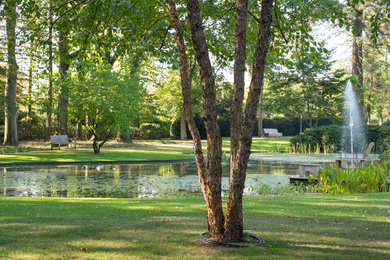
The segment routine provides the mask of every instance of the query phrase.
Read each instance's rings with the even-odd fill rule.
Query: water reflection
[[[52,166],[0,168],[0,191],[2,196],[57,197],[148,197],[174,196],[183,193],[200,194],[199,182],[195,163],[180,163],[162,164],[114,165],[105,165],[103,170],[98,165],[78,166]],[[288,176],[298,175],[298,166],[289,164],[272,164],[259,161],[250,161],[248,165],[245,195],[251,195],[255,189],[267,185],[273,188],[290,184]],[[222,181],[224,194],[228,193],[228,165],[224,165],[223,170],[224,174]]]

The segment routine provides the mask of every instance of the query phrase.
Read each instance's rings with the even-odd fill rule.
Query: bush
[[[302,133],[294,137],[290,140],[292,147],[293,152],[304,152],[302,153],[311,152],[318,152],[316,153],[325,152],[333,152],[341,150],[341,145],[340,141],[342,136],[342,126],[324,126],[316,128],[307,129]]]
[[[180,139],[181,135],[181,123],[180,118],[176,118],[171,125],[170,134],[171,138],[176,139]],[[205,126],[202,118],[198,116],[195,116],[194,119],[196,125],[200,134],[202,140],[207,138]],[[187,125],[186,130],[187,128],[187,137],[192,139],[191,134]]]
[[[266,118],[263,118],[263,128],[275,128],[285,136],[294,136],[299,134],[300,132],[300,118],[298,117],[278,117],[270,119]],[[332,121],[329,119],[323,118],[325,119],[319,119],[318,122],[318,126],[331,125],[332,125]],[[303,118],[302,123],[302,127],[303,131],[308,128],[309,128],[309,126],[306,121]],[[256,123],[254,132],[257,136],[258,132],[258,123]]]
[[[140,127],[140,134],[142,138],[149,139],[156,139],[165,138],[169,136],[169,133],[166,128],[165,128],[158,124],[152,123],[142,123]]]
[[[19,114],[18,131],[18,139],[21,140],[28,141],[32,140],[43,139],[45,135],[45,126],[44,128],[45,123],[43,119],[34,114],[33,113],[32,118],[27,117],[27,113],[25,112],[20,112]]]
[[[371,164],[367,167],[350,168],[350,167],[345,170],[332,168],[331,166],[324,170],[320,170],[319,174],[320,180],[318,184],[319,191],[326,193],[335,194],[358,193],[381,192],[385,192],[390,191],[390,161],[385,161],[378,165]]]

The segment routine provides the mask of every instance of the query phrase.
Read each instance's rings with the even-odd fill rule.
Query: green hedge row
[[[292,117],[288,118],[284,117],[270,119],[264,118],[263,121],[263,128],[275,128],[285,136],[294,136],[300,133],[300,119],[296,117]],[[222,136],[223,137],[230,137],[230,118],[220,117],[218,120]],[[178,139],[180,138],[180,118],[178,118],[171,124],[171,138]],[[206,132],[203,120],[201,117],[198,116],[194,118],[202,139],[206,139]],[[332,124],[331,120],[327,119],[321,119],[317,122],[319,126]],[[309,127],[306,120],[302,120],[302,126],[303,130]],[[258,135],[258,119],[257,119],[254,131],[254,135]],[[191,135],[187,127],[187,135],[190,139]]]
[[[337,152],[343,149],[342,145],[350,145],[348,135],[344,141],[343,139],[343,132],[347,127],[331,125],[333,126],[324,126],[312,129],[307,129],[302,133],[294,137],[290,140],[293,152]],[[381,126],[377,125],[365,125],[364,130],[365,136],[361,144],[361,148],[357,149],[359,153],[371,142],[375,142],[374,151],[377,152],[382,152],[386,143],[390,140],[390,126],[384,125]]]

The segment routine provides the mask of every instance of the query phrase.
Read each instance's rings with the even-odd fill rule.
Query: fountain
[[[354,89],[352,84],[349,80],[345,88],[344,105],[345,103],[344,113],[344,118],[345,126],[343,131],[342,148],[342,152],[357,156],[358,154],[362,152],[363,146],[365,142],[365,135],[359,110]]]

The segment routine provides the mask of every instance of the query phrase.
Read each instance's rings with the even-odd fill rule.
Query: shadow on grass
[[[0,256],[12,259],[21,259],[25,258],[40,259],[76,258],[81,259],[154,259],[188,259],[205,258],[220,259],[228,257],[232,259],[257,259],[261,256],[278,257],[286,259],[386,259],[389,253],[390,244],[388,236],[390,230],[389,217],[390,193],[371,195],[272,197],[260,197],[244,198],[244,228],[266,240],[265,244],[259,247],[236,249],[228,249],[200,243],[197,239],[200,233],[206,231],[207,227],[203,198],[157,199],[73,199],[51,198],[0,198],[1,234],[8,234],[0,236]]]

